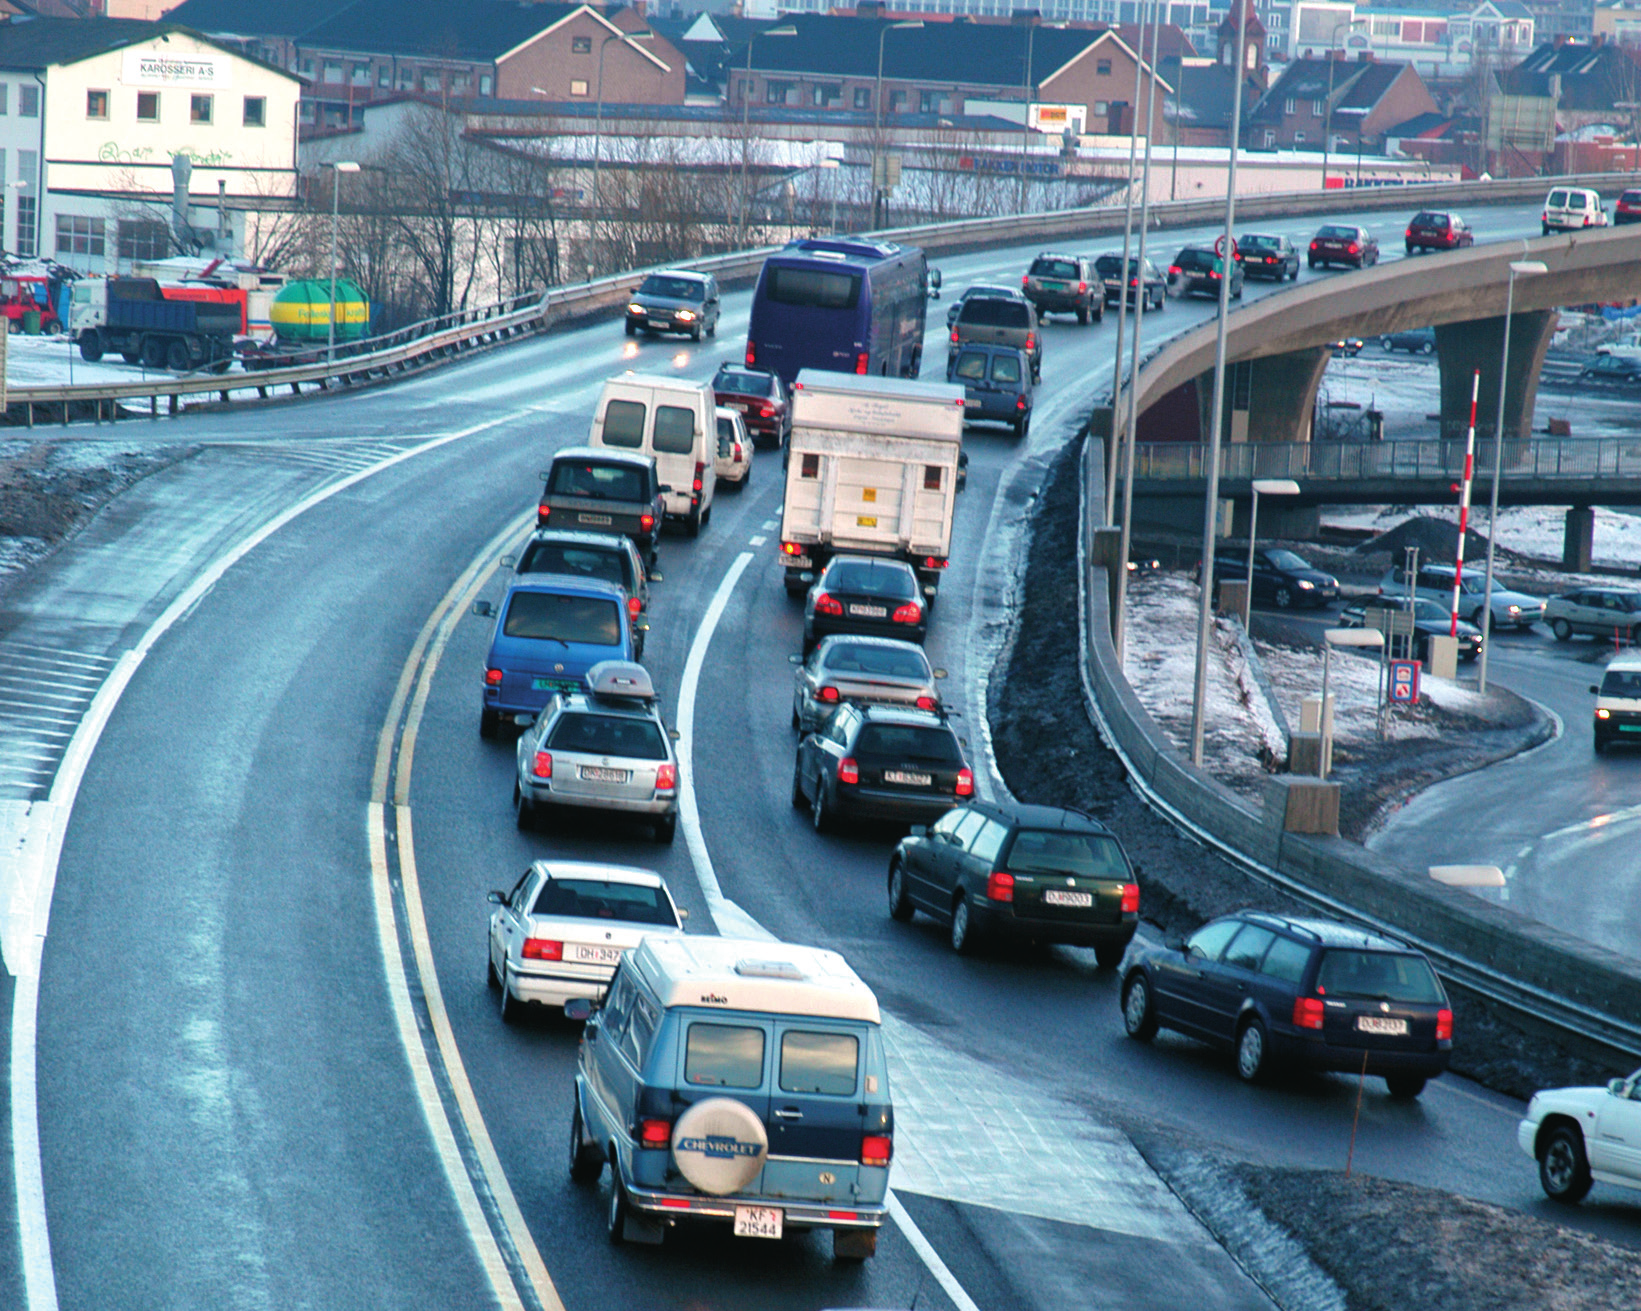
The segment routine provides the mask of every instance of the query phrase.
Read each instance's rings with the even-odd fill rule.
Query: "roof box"
[[[632,661],[607,660],[596,663],[588,670],[585,677],[590,692],[594,697],[652,700],[656,697],[649,672],[642,666]]]

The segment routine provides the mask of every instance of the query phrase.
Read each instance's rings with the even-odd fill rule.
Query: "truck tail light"
[[[499,688],[502,682],[503,676],[503,671],[498,668],[487,668],[485,672],[485,683],[487,687]]]
[[[1121,897],[1120,909],[1124,913],[1137,913],[1139,909],[1140,897],[1139,885],[1130,883],[1121,885],[1120,893]]]
[[[544,503],[538,505],[538,527],[548,523],[551,512],[551,507]]]
[[[629,614],[632,619],[637,619],[641,613],[642,607],[639,598],[635,596],[630,596],[627,602],[627,606]]]
[[[839,616],[843,614],[843,604],[823,591],[822,591],[817,593],[815,600],[815,613]]]
[[[823,685],[818,690],[818,700],[827,703],[837,703],[840,699],[839,689],[830,685]]]
[[[665,1149],[670,1143],[672,1126],[670,1121],[657,1118],[649,1118],[639,1122],[636,1137],[641,1147],[654,1149],[658,1148]]]
[[[535,778],[550,779],[553,773],[552,758],[550,752],[537,750],[533,755],[532,773]]]
[[[856,355],[855,370],[855,374],[865,376],[869,371],[869,355],[863,352]]]
[[[988,899],[995,902],[1013,903],[1015,881],[1013,874],[1003,871],[993,871],[988,875],[986,893]]]
[[[645,513],[640,516],[640,525],[642,530],[647,532],[654,527],[655,519],[654,515],[650,513]]]
[[[887,1135],[865,1135],[862,1140],[860,1161],[864,1166],[888,1167],[892,1157],[892,1138]]]
[[[562,941],[537,938],[527,938],[522,947],[522,955],[525,960],[560,961],[563,955],[563,946]]]
[[[936,698],[926,695],[921,695],[916,700],[916,706],[920,709],[930,711],[936,710],[938,705]]]
[[[781,541],[781,553],[788,555],[801,555],[804,548],[800,543],[789,541]]]
[[[947,558],[935,557],[925,557],[921,562],[921,567],[925,569],[945,569],[948,564]]]
[[[1292,1023],[1296,1028],[1309,1029],[1318,1031],[1322,1030],[1324,1021],[1324,1008],[1321,999],[1313,997],[1300,997],[1295,999],[1292,1015]]]
[[[705,466],[703,462],[697,462],[695,466],[695,472],[692,485],[692,491],[699,494],[703,488],[703,479]]]
[[[1451,1041],[1453,1034],[1453,1015],[1451,1009],[1441,1008],[1437,1015],[1435,1036],[1437,1041]]]
[[[675,791],[677,787],[677,767],[674,763],[669,762],[658,765],[654,789],[658,792]]]
[[[746,366],[751,367],[756,364],[756,347],[754,342],[749,337],[745,353],[745,362]]]
[[[974,784],[972,771],[968,767],[964,767],[958,771],[954,789],[954,794],[959,797],[968,797],[973,795],[974,789]]]
[[[896,608],[892,615],[892,622],[904,624],[916,624],[922,620],[922,608],[917,602],[909,602]]]
[[[837,769],[838,782],[853,785],[858,785],[859,779],[858,761],[851,757],[845,757],[839,761]]]

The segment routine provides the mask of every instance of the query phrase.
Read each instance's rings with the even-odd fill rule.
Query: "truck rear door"
[[[828,519],[834,544],[862,549],[895,549],[901,545],[911,525],[902,523],[902,507],[912,508],[909,483],[916,470],[905,462],[857,456],[833,456],[827,461],[832,467]]]

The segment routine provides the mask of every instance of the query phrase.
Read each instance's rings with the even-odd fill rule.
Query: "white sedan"
[[[754,444],[749,436],[740,410],[718,405],[716,412],[718,442],[715,463],[715,477],[720,482],[726,482],[740,491],[750,483],[754,450]]]
[[[680,934],[687,912],[677,909],[661,876],[650,870],[610,864],[539,860],[526,869],[510,893],[491,891],[487,900],[495,907],[490,919],[487,975],[490,986],[500,991],[502,1020],[509,1023],[520,1015],[523,1002],[562,1006],[572,999],[600,1000],[623,955],[650,933]]]
[[[1625,1079],[1613,1079],[1604,1087],[1579,1087],[1542,1091],[1532,1098],[1518,1128],[1518,1141],[1524,1152],[1538,1161],[1541,1184],[1549,1199],[1571,1205],[1583,1199],[1595,1181],[1641,1189],[1641,1068]]]

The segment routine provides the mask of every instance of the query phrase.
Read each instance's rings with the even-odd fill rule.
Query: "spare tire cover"
[[[687,1181],[703,1193],[725,1196],[743,1189],[757,1177],[767,1154],[768,1142],[765,1126],[755,1112],[742,1102],[725,1097],[713,1097],[692,1105],[675,1123],[671,1147],[679,1169]]]

